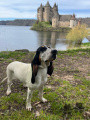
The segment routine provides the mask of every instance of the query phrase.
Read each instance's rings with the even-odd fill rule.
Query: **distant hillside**
[[[89,28],[90,26],[90,18],[89,17],[87,18],[78,18],[78,20],[81,20],[81,23],[84,23],[88,25]]]
[[[9,25],[22,26],[32,26],[35,22],[37,20],[32,19],[28,20],[30,19],[17,19],[15,20],[10,20],[4,21],[0,21],[0,25]]]
[[[9,25],[22,26],[31,26],[37,21],[33,19],[17,19],[15,20],[10,20],[4,21],[0,21],[0,25]],[[87,24],[89,28],[90,26],[90,18],[79,18],[76,20],[81,20],[81,22]]]

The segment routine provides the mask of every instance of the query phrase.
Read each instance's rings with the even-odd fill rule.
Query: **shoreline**
[[[8,51],[0,51],[0,59],[1,57],[1,52],[4,56],[4,54],[11,53],[17,53],[15,54],[19,53],[26,54],[31,53],[35,53],[37,51],[30,51],[27,49],[18,49],[20,50]],[[90,50],[90,46],[87,47],[83,46],[84,47],[80,47],[70,48],[66,50],[58,50],[58,52],[67,52],[70,51],[68,52],[73,51],[79,51],[80,50],[81,51]]]
[[[53,27],[47,28],[35,28],[31,27],[30,29],[33,30],[38,31],[42,31],[49,32],[47,31],[54,32],[62,32],[66,33],[70,31],[72,29],[68,27],[64,27],[54,28]]]
[[[90,49],[90,42],[86,43],[82,43],[81,46],[81,47],[68,48],[67,50],[57,50],[60,51],[65,51],[72,50],[85,49]],[[0,53],[3,52],[20,52],[27,53],[31,52],[34,53],[36,51],[30,51],[27,49],[19,49],[17,50],[10,50],[4,51],[0,51]]]

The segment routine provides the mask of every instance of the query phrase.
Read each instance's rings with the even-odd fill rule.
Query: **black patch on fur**
[[[50,62],[50,65],[48,66],[47,73],[48,74],[51,76],[53,72],[54,68],[53,66],[53,62]]]
[[[47,47],[46,46],[42,46],[38,48],[37,51],[38,53],[43,52],[47,50]]]
[[[32,62],[34,64],[40,65],[41,63],[40,58],[39,57],[41,56],[39,56],[41,52],[42,52],[46,51],[47,47],[43,46],[42,48],[42,46],[38,48],[36,52],[36,54]]]
[[[40,59],[39,58],[40,53],[36,53],[36,55],[35,55],[33,60],[32,63],[34,65],[40,65],[41,63]]]

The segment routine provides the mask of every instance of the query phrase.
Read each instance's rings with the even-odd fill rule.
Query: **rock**
[[[27,49],[19,49],[21,50],[16,50],[14,51],[22,52],[29,53],[29,50]]]
[[[88,111],[87,110],[84,114],[85,116],[90,117],[90,112]]]
[[[37,106],[41,108],[41,104],[37,104],[39,105]]]
[[[40,116],[40,114],[37,110],[35,114],[36,117]]]

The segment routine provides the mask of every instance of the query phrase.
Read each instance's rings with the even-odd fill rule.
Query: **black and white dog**
[[[47,101],[44,97],[43,99],[43,87],[47,81],[47,74],[52,75],[53,69],[53,65],[52,61],[56,59],[57,52],[58,51],[49,47],[43,46],[42,46],[37,49],[36,54],[32,62],[32,63],[29,64],[16,61],[11,63],[7,66],[7,72],[6,70],[7,76],[4,80],[7,79],[7,84],[8,86],[6,94],[9,95],[11,93],[11,89],[12,81],[13,79],[17,79],[21,81],[26,88],[27,86],[27,96],[26,105],[26,109],[31,111],[32,106],[31,105],[31,98],[32,94],[35,89],[39,89],[39,95],[40,99],[42,102],[46,102]]]

